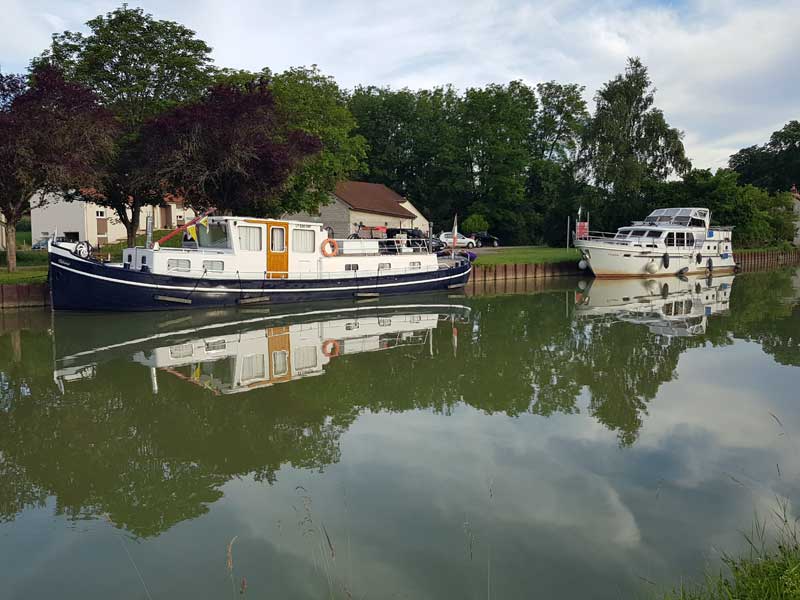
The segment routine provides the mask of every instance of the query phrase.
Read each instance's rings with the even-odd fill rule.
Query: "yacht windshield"
[[[198,247],[203,248],[229,248],[230,244],[228,236],[227,223],[224,222],[220,223],[211,223],[207,227],[198,223],[197,230]]]

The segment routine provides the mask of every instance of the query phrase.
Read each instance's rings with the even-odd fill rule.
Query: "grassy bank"
[[[734,246],[734,252],[743,254],[758,253],[766,252],[787,251],[795,249],[789,244],[781,246],[766,247],[752,248],[743,248],[739,249]],[[734,242],[735,245],[735,239]]]
[[[44,283],[47,279],[47,274],[48,270],[46,265],[44,266],[30,266],[18,267],[17,271],[13,273],[9,273],[5,270],[0,270],[0,284],[40,283]]]
[[[757,521],[749,535],[744,536],[751,550],[744,558],[722,557],[726,573],[707,577],[705,582],[694,587],[675,590],[663,596],[664,600],[800,600],[800,543],[794,519],[790,517],[787,503],[781,503],[781,509],[773,514],[777,525],[777,543],[767,544],[767,523]]]
[[[483,250],[476,260],[477,265],[524,264],[539,264],[572,261],[579,261],[580,253],[574,249],[528,246],[526,247],[517,247],[490,249]]]

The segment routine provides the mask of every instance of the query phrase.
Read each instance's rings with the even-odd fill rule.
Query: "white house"
[[[345,238],[354,233],[358,233],[361,227],[416,228],[427,234],[429,229],[429,222],[412,203],[382,184],[348,181],[344,181],[336,185],[329,204],[320,207],[318,213],[296,213],[284,215],[286,219],[321,223],[331,231],[334,238]]]
[[[38,198],[31,200],[31,220],[32,240],[35,241],[56,234],[70,241],[87,240],[94,246],[101,246],[126,238],[127,234],[126,229],[114,210],[89,202],[66,202],[52,195],[44,206],[38,208]],[[154,220],[154,229],[170,229],[180,226],[195,217],[194,211],[184,205],[182,199],[166,199],[163,206],[147,206],[142,209],[140,220],[140,232],[145,230],[147,216],[152,216]]]

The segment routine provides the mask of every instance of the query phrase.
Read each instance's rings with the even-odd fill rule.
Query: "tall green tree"
[[[156,19],[139,8],[130,8],[124,3],[120,8],[86,22],[89,34],[68,31],[53,36],[51,45],[33,64],[54,64],[63,71],[69,79],[82,83],[97,93],[105,105],[119,117],[126,128],[119,138],[115,155],[109,166],[109,176],[89,194],[73,194],[69,199],[80,199],[93,201],[113,209],[127,230],[128,244],[133,245],[139,226],[142,206],[163,203],[160,196],[143,196],[134,189],[129,174],[135,166],[129,162],[134,155],[129,146],[136,142],[140,127],[145,121],[178,104],[200,97],[212,81],[211,48],[189,29],[178,23]]]
[[[464,212],[469,204],[468,163],[461,122],[462,98],[451,86],[413,92],[408,90],[392,90],[388,88],[360,87],[353,91],[349,101],[350,107],[358,123],[359,131],[367,140],[369,147],[367,158],[368,172],[363,175],[369,181],[385,184],[411,200],[435,226],[451,221],[454,213]]]
[[[589,115],[583,95],[584,87],[577,84],[561,84],[554,81],[537,84],[536,89],[539,102],[539,107],[534,130],[533,150],[536,158],[544,159],[564,163],[575,160],[582,135],[589,121]]]
[[[470,211],[486,215],[491,226],[506,243],[521,243],[527,241],[530,235],[529,214],[524,208],[527,173],[532,151],[532,133],[535,127],[538,103],[534,89],[519,81],[513,81],[506,85],[489,85],[484,88],[471,88],[466,91],[463,104],[462,132],[465,138],[472,200]]]
[[[172,109],[149,121],[142,129],[136,148],[137,157],[133,162],[144,166],[131,172],[133,189],[143,195],[155,193],[188,196],[196,207],[214,207],[221,212],[278,217],[282,212],[304,210],[303,199],[300,195],[287,198],[283,192],[293,172],[321,150],[320,139],[291,125],[283,113],[277,109],[272,91],[266,81],[246,87],[216,86],[202,99]],[[291,198],[297,201],[297,205],[291,204]]]
[[[32,197],[40,205],[46,203],[51,193],[61,193],[80,186],[92,186],[105,177],[103,166],[111,153],[118,125],[110,112],[101,106],[96,95],[79,84],[67,82],[55,68],[44,65],[29,76],[0,74],[0,209],[5,220],[8,271],[16,270],[16,227],[22,217],[29,213]]]
[[[761,146],[757,145],[745,148],[730,157],[729,166],[739,174],[741,182],[755,185],[766,189],[771,192],[788,191],[794,185],[800,186],[800,121],[795,120],[789,122],[781,129],[773,133],[767,143]]]
[[[563,245],[566,241],[566,220],[573,215],[581,203],[581,195],[586,185],[577,160],[581,139],[590,118],[583,95],[584,88],[576,84],[562,84],[552,81],[536,85],[539,104],[532,140],[532,152],[526,191],[527,201],[526,211],[531,225],[531,242]]]
[[[290,177],[282,194],[287,207],[291,207],[295,210],[314,211],[322,204],[326,203],[337,182],[353,178],[366,168],[366,139],[355,132],[357,124],[347,105],[345,94],[332,77],[322,74],[314,64],[311,68],[301,67],[292,68],[271,77],[270,84],[279,109],[285,115],[287,126],[311,135],[320,140],[321,150],[302,164]]]
[[[616,226],[639,215],[645,205],[643,190],[650,181],[663,181],[672,174],[682,175],[689,171],[691,164],[685,154],[681,132],[668,124],[662,111],[654,106],[654,90],[647,69],[638,58],[629,58],[626,70],[604,85],[595,96],[595,112],[586,129],[583,141],[584,160],[595,183],[609,193],[605,207],[606,227]]]

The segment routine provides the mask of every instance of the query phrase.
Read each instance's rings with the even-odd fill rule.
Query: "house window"
[[[293,252],[310,253],[314,252],[315,234],[313,230],[309,229],[293,229],[292,248]]]
[[[191,261],[188,259],[168,259],[167,264],[167,271],[181,271],[185,272],[190,270],[191,266]]]
[[[205,260],[202,264],[204,270],[212,272],[220,272],[224,271],[224,261],[214,260]]]
[[[273,375],[277,377],[288,374],[288,351],[276,351],[272,353],[273,369]]]
[[[345,270],[348,271],[357,271],[359,267],[359,265],[357,264],[346,264],[345,266]]]
[[[240,249],[244,251],[262,251],[262,230],[260,227],[242,226],[238,226]]]
[[[270,248],[272,252],[284,252],[286,249],[286,239],[285,241],[286,230],[282,227],[270,227]]]
[[[105,211],[103,210],[97,210],[96,213],[96,217],[101,218],[105,217]]]

